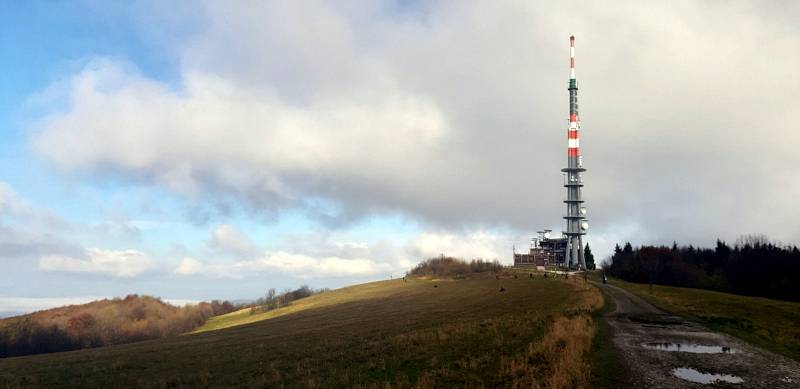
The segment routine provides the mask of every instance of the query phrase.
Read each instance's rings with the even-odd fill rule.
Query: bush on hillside
[[[496,260],[490,262],[480,259],[474,259],[468,262],[459,258],[440,256],[442,257],[431,258],[421,262],[408,272],[408,275],[415,276],[426,276],[451,277],[462,276],[475,273],[490,272],[500,272],[504,267]]]
[[[229,312],[235,309],[234,305],[227,301],[221,302],[217,300],[183,307],[177,307],[150,296],[129,295],[123,299],[118,298],[101,300],[81,305],[75,305],[36,312],[32,314],[0,320],[0,357],[16,356],[72,350],[109,345],[120,344],[178,335],[192,330],[203,324],[209,317]]]

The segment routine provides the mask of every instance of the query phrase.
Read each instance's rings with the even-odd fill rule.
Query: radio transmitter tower
[[[582,160],[580,152],[579,135],[580,129],[578,111],[578,100],[577,96],[578,88],[575,76],[575,37],[570,36],[570,78],[568,87],[570,103],[570,109],[568,135],[568,167],[560,170],[565,173],[565,186],[567,190],[567,198],[563,201],[566,205],[566,214],[564,218],[566,222],[566,229],[563,233],[567,241],[565,253],[565,265],[574,269],[586,269],[584,254],[583,238],[588,228],[588,223],[586,219],[586,209],[583,204],[581,193],[583,185],[581,173],[587,171],[582,166]]]

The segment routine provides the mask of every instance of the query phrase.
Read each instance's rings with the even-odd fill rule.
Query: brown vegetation
[[[501,374],[509,379],[509,387],[583,388],[588,386],[591,373],[591,367],[588,358],[596,328],[591,314],[604,305],[602,294],[595,288],[582,282],[573,285],[576,289],[577,301],[565,312],[566,316],[556,316],[548,331],[541,341],[529,343],[525,354],[501,359]]]
[[[19,356],[127,343],[176,335],[187,332],[201,325],[210,317],[232,311],[234,307],[231,303],[216,301],[181,307],[173,306],[153,297],[147,296],[130,295],[122,299],[118,298],[101,300],[81,305],[75,305],[36,312],[28,315],[0,320],[0,357]]]
[[[491,262],[480,259],[474,259],[469,262],[458,258],[441,256],[442,257],[431,258],[421,262],[412,269],[408,274],[412,276],[456,277],[468,275],[469,274],[487,272],[500,272],[504,267],[496,260]]]
[[[526,354],[502,359],[502,374],[511,378],[510,387],[528,387],[571,388],[586,387],[590,376],[590,366],[586,358],[590,349],[595,329],[592,319],[587,315],[579,315],[574,317],[557,317],[542,341],[529,343]]]

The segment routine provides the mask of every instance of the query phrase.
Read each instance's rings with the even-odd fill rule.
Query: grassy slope
[[[351,303],[369,299],[384,298],[409,290],[407,282],[376,282],[347,287],[316,295],[293,302],[290,306],[274,310],[251,315],[249,308],[210,318],[203,326],[193,331],[197,333],[222,329],[257,322],[311,309],[329,307],[344,303]]]
[[[787,356],[800,361],[800,303],[774,300],[764,298],[743,296],[705,290],[654,285],[652,295],[649,285],[630,283],[614,279],[614,284],[628,289],[661,309],[698,320],[714,330],[725,332],[754,344]]]
[[[528,278],[496,280],[493,276],[458,281],[398,280],[366,284],[329,292],[296,302],[290,307],[259,315],[260,321],[216,331],[207,331],[171,339],[63,353],[0,360],[0,386],[191,386],[295,386],[308,387],[381,386],[388,381],[398,386],[508,386],[515,383],[550,382],[552,386],[573,386],[583,367],[593,331],[586,309],[598,306],[599,293],[581,283]],[[239,311],[209,322],[203,331],[255,319]],[[503,292],[498,291],[500,285],[507,289]]]

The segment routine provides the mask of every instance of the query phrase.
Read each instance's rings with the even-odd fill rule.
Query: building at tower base
[[[514,252],[514,266],[518,267],[535,266],[554,266],[565,267],[564,262],[567,242],[565,237],[551,237],[551,230],[538,231],[538,238],[531,238],[531,244],[528,253],[518,253]]]

